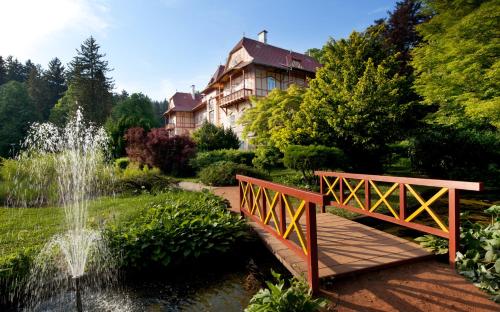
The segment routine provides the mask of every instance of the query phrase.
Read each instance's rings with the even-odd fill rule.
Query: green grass
[[[22,252],[26,249],[36,249],[40,248],[54,235],[64,231],[64,213],[62,207],[24,208],[12,208],[0,207],[0,267],[2,263],[1,259],[16,255]],[[109,221],[124,221],[138,214],[151,204],[163,201],[168,193],[156,195],[144,195],[129,197],[105,197],[92,201],[89,206],[89,214],[88,222],[91,227],[99,227]]]

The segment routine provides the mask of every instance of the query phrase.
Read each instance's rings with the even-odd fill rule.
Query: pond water
[[[246,271],[241,271],[222,274],[217,278],[206,280],[207,276],[197,281],[190,280],[183,284],[179,281],[170,282],[166,280],[140,280],[128,281],[119,287],[105,292],[87,293],[82,294],[84,311],[109,311],[140,312],[173,311],[242,311],[247,306],[250,299],[261,285],[254,278],[252,274]],[[60,297],[51,299],[39,305],[35,311],[76,311],[74,292],[69,291]]]

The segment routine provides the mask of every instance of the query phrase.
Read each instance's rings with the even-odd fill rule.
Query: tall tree
[[[108,62],[104,59],[105,55],[100,53],[100,47],[92,36],[86,39],[77,52],[77,54],[69,65],[69,71],[68,80],[71,87],[73,100],[79,104],[70,103],[71,109],[66,108],[62,109],[72,114],[77,106],[81,107],[87,120],[95,122],[99,124],[103,124],[111,112],[112,106],[112,94],[113,82],[111,78],[107,76],[111,69],[109,67]],[[59,103],[67,103],[67,100]],[[61,112],[53,112],[57,115]],[[58,109],[57,105],[54,109]]]
[[[158,121],[155,117],[151,100],[146,96],[140,93],[135,93],[120,102],[114,107],[111,115],[106,124],[106,129],[110,136],[112,142],[114,156],[119,157],[125,155],[125,146],[124,135],[127,130],[134,127],[139,127],[148,130],[159,125]]]
[[[24,82],[24,66],[18,60],[13,58],[13,56],[8,56],[6,60],[6,81],[10,81],[12,80],[20,82]]]
[[[332,40],[324,47],[323,66],[317,71],[315,79],[311,80],[298,114],[294,116],[295,131],[293,132],[300,144],[313,144],[336,145],[344,150],[356,169],[372,171],[381,170],[380,166],[387,151],[387,145],[400,135],[399,127],[404,124],[407,113],[407,105],[401,101],[400,87],[404,80],[398,73],[396,55],[389,54],[385,48],[384,25],[373,26],[364,33],[353,32],[348,38],[337,41]]]
[[[65,69],[60,60],[56,57],[50,61],[48,65],[48,69],[43,73],[43,79],[47,82],[48,88],[48,107],[45,108],[43,112],[43,117],[45,120],[49,118],[50,111],[52,108],[63,95],[67,88],[65,77]]]
[[[416,70],[415,88],[427,104],[438,104],[439,109],[434,115],[434,120],[440,123],[457,125],[466,124],[471,121],[483,124],[490,124],[500,130],[500,60],[499,56],[500,46],[500,2],[496,0],[479,0],[473,1],[429,0],[425,2],[434,15],[428,22],[420,25],[417,29],[422,36],[424,42],[413,50],[413,65]]]
[[[15,81],[11,81],[0,86],[0,157],[8,157],[12,155],[12,153],[18,150],[20,141],[23,139],[29,126],[29,123],[36,120],[35,108],[29,96],[26,86],[22,83]]]
[[[7,75],[6,64],[2,56],[0,56],[0,85],[1,85],[7,82],[6,77],[7,79]]]
[[[31,67],[31,69],[26,82],[27,89],[35,108],[36,118],[38,120],[47,120],[43,117],[48,117],[49,107],[48,90],[48,86],[46,81],[42,77],[42,69],[40,65]]]

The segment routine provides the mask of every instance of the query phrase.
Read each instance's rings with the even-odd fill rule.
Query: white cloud
[[[110,26],[107,17],[108,8],[106,4],[99,0],[7,0],[0,3],[0,50],[2,54],[11,54],[20,58],[29,58],[42,45],[55,36],[61,33],[74,30],[79,32],[94,33],[101,35],[105,35],[105,30]]]

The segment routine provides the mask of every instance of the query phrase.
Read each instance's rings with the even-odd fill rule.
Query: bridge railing
[[[236,177],[239,182],[240,210],[241,214],[260,224],[265,230],[273,235],[307,263],[309,285],[314,291],[318,289],[318,259],[316,209],[324,210],[324,196],[318,193],[311,192],[298,189],[247,176],[237,175]],[[305,213],[305,234],[300,221]]]
[[[460,235],[459,231],[460,223],[460,203],[459,190],[481,191],[484,185],[480,182],[470,182],[428,179],[372,175],[338,172],[316,171],[315,173],[320,179],[320,192],[331,199],[329,205],[397,224],[406,227],[445,238],[449,240],[449,262],[454,267],[456,252],[458,251]],[[446,193],[448,198],[446,212],[439,214],[431,206],[441,200]],[[421,219],[424,211],[427,215],[427,224],[433,221],[434,226],[423,224]],[[414,201],[415,205],[408,206],[408,200]],[[429,196],[430,191],[433,195]]]

